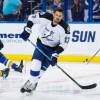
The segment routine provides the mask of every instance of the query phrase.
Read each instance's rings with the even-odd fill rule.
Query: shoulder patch
[[[49,13],[46,13],[42,15],[40,13],[39,17],[41,18],[45,18],[49,20],[52,20],[53,19],[53,15]]]

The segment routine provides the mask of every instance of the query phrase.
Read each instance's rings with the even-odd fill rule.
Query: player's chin
[[[57,19],[56,24],[59,24],[60,21],[58,20]]]

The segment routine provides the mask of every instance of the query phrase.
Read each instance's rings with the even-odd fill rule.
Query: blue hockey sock
[[[0,51],[0,63],[4,64],[6,67],[6,65],[8,61],[8,60]]]
[[[16,69],[15,68],[19,66],[17,65],[11,61],[9,60],[0,52],[0,63],[5,64],[3,65],[8,66],[8,68]]]
[[[10,68],[14,69],[18,67],[19,66],[12,61],[9,61],[8,66],[8,68]]]

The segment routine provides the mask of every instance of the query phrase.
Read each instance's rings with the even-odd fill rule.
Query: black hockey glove
[[[1,40],[0,41],[0,51],[4,46]]]
[[[26,27],[25,27],[23,32],[22,32],[20,36],[24,41],[28,41],[27,40],[32,32],[30,28]]]
[[[52,56],[52,58],[51,65],[54,66],[57,64],[57,60],[58,54],[57,53],[53,53]]]

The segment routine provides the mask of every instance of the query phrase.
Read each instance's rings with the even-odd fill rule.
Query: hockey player
[[[67,24],[62,20],[63,16],[63,10],[60,8],[56,8],[53,14],[53,15],[49,13],[46,13],[42,15],[40,14],[34,15],[34,14],[29,16],[27,23],[27,24],[24,29],[24,30],[21,35],[21,38],[26,41],[29,37],[31,33],[31,29],[34,24],[38,24],[40,25],[39,29],[40,31],[39,35],[37,39],[37,44],[36,42],[37,47],[43,51],[48,57],[52,57],[52,61],[50,61],[42,54],[36,49],[35,50],[33,56],[32,63],[32,67],[30,71],[30,77],[28,81],[24,84],[20,91],[23,93],[26,92],[30,93],[35,90],[38,83],[38,81],[43,74],[47,69],[49,66],[50,65],[55,66],[57,63],[57,58],[60,53],[63,52],[69,41],[70,35],[69,29],[69,25]]]
[[[0,52],[0,63],[4,64],[4,65],[8,67],[3,70],[0,70],[0,76],[4,78],[6,78],[8,76],[10,68],[14,69],[15,71],[22,72],[23,66],[23,61],[21,61],[19,65],[18,65],[14,63],[12,63],[14,62],[8,59]],[[0,51],[4,46],[1,40],[0,41]]]

